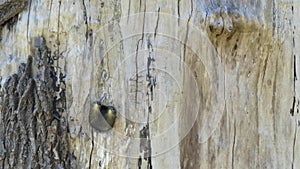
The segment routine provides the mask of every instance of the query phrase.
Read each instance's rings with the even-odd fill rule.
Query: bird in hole
[[[89,120],[92,127],[101,132],[105,132],[108,131],[113,128],[113,127],[115,123],[117,111],[116,110],[113,106],[108,106],[103,104],[99,101],[95,101],[92,106],[92,110],[89,117]]]

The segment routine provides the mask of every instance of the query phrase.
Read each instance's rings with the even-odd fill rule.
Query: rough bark
[[[9,1],[2,4],[0,2],[0,25],[1,25],[7,21],[21,12],[22,12],[27,5],[27,0],[11,0],[13,1]]]
[[[66,101],[64,76],[57,65],[57,56],[51,54],[47,47],[43,38],[37,38],[35,42],[35,52],[34,56],[28,56],[28,61],[19,65],[18,72],[8,76],[1,89],[1,156],[2,168],[70,168],[70,155],[68,141],[65,105]]]

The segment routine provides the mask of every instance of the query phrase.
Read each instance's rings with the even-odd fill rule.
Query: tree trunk
[[[275,1],[267,0],[260,1],[240,0],[221,1],[198,0],[166,2],[162,0],[156,1],[111,0],[107,1],[89,0],[77,1],[73,0],[63,1],[58,0],[34,1],[10,0],[1,4],[0,11],[1,36],[0,73],[1,78],[0,107],[0,156],[1,168],[173,168],[290,168],[295,169],[300,167],[299,118],[300,84],[298,78],[300,71],[299,51],[300,3],[286,0]],[[115,107],[117,115],[113,128],[108,131],[101,130],[102,122],[96,121],[100,111],[94,109],[95,102],[100,100],[103,105]]]

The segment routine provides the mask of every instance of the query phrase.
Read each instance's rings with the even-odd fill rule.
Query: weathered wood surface
[[[21,167],[108,168],[277,168],[300,168],[299,119],[299,96],[300,92],[299,77],[299,52],[300,3],[296,1],[273,1],[269,0],[257,1],[244,0],[216,1],[150,1],[118,0],[100,1],[96,0],[70,1],[48,0],[50,1],[30,1],[25,10],[17,15],[17,21],[12,25],[4,24],[1,35],[0,56],[1,95],[0,152],[0,161],[3,168]],[[115,106],[119,113],[113,131],[100,133],[93,129],[88,122],[91,103],[106,94],[105,102]],[[47,50],[47,61],[42,59],[40,52]]]

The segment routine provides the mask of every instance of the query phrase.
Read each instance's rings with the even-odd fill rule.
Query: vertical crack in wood
[[[277,134],[276,127],[276,114],[275,114],[277,109],[276,104],[276,98],[279,98],[275,96],[277,96],[276,90],[277,92],[277,83],[276,85],[277,79],[277,73],[275,73],[272,87],[273,87],[271,105],[272,103],[272,110],[273,126],[273,134],[274,132],[273,137],[275,143],[276,139],[276,132]],[[275,72],[278,72],[278,59],[280,58],[276,57],[276,59]]]
[[[294,76],[293,79],[293,92],[294,96],[293,97],[293,101],[292,106],[290,110],[290,114],[294,117],[295,113],[299,113],[299,98],[297,98],[296,84],[298,80],[297,75],[297,59],[295,49],[296,44],[295,43],[295,32],[296,28],[295,23],[292,27],[292,47],[293,61],[292,59],[293,67]],[[300,127],[300,122],[295,116],[295,124],[294,135],[292,151],[292,161],[291,168],[294,169],[295,167],[295,160],[296,156],[295,151],[296,153],[297,132],[299,125]],[[292,18],[294,22],[294,7],[292,4],[291,8],[292,12]]]
[[[276,20],[277,14],[276,10],[277,12],[276,6],[276,2],[275,1],[277,0],[273,0],[272,3],[272,13],[273,11],[272,16],[273,16],[272,19],[272,36],[274,37],[276,29]]]
[[[295,111],[296,101],[296,97],[295,94],[293,97],[293,101],[292,106],[290,110],[290,115],[293,116],[295,115]],[[295,89],[295,88],[294,87],[294,89]]]
[[[92,161],[94,146],[94,136],[92,133],[92,141],[91,139],[92,144],[91,151],[89,157],[89,169],[91,169],[92,165]],[[92,128],[92,132],[93,134],[93,130]]]
[[[184,48],[182,61],[185,62],[186,51],[187,39],[188,41],[189,27],[190,21],[193,14],[193,0],[189,1],[191,2],[191,10],[189,14],[189,15],[186,25],[186,31],[184,43],[183,46],[184,44]]]
[[[294,57],[293,61],[294,65],[294,82],[298,80],[297,76],[297,72],[296,67],[297,67],[296,62],[297,58],[296,60],[296,55],[295,54],[293,55]]]
[[[142,160],[141,156],[139,156],[138,161],[138,169],[141,169],[142,165]]]
[[[85,38],[86,36],[86,42],[88,39],[88,33],[89,27],[88,23],[87,10],[85,2],[85,0],[82,0],[83,10],[84,23],[86,26],[86,33]]]
[[[142,46],[144,39],[145,22],[146,16],[146,0],[144,3],[144,13],[143,18],[142,33],[141,31],[142,36],[138,41],[137,43],[135,57],[135,72],[136,70],[135,77],[136,75],[135,80],[135,108],[137,108],[138,100],[137,102],[138,98],[138,94],[139,80],[138,59],[139,48],[140,44]],[[141,7],[141,3],[142,1],[140,0],[140,9]]]
[[[262,71],[263,75],[262,73],[262,78],[261,83],[262,81],[261,86],[261,91],[263,91],[262,88],[263,88],[263,84],[265,77],[267,67],[269,58],[269,51],[267,51],[267,57],[265,59],[263,63],[264,63]],[[267,50],[269,50],[268,48]]]
[[[143,39],[139,39],[137,43],[135,55],[135,108],[137,108],[138,100],[138,95],[139,81],[138,62],[139,46],[139,45],[142,40]]]
[[[57,43],[58,43],[57,47],[58,57],[60,54],[60,36],[59,38],[60,32],[60,22],[61,8],[61,0],[59,0],[58,3],[59,3],[58,7],[58,11],[57,26]]]
[[[236,122],[234,119],[234,130],[233,133],[234,131],[233,136],[232,153],[232,158],[231,163],[232,169],[234,169],[234,164],[235,152],[235,148],[236,144],[235,146],[236,142]]]
[[[128,22],[128,21],[130,17],[129,18],[131,7],[131,0],[129,0],[128,6],[127,17],[127,24]]]
[[[86,24],[88,24],[87,17],[87,11],[85,3],[85,0],[82,0],[83,10],[84,24],[88,25]]]
[[[156,85],[156,77],[152,75],[151,68],[152,70],[151,66],[152,64],[155,60],[152,55],[153,49],[150,39],[150,35],[147,40],[147,47],[149,51],[148,57],[147,60],[147,70],[146,81],[148,81],[147,90],[147,101],[148,109],[147,118],[147,122],[146,127],[145,125],[141,131],[140,129],[140,152],[143,153],[144,157],[144,161],[145,159],[147,162],[147,169],[152,169],[152,152],[150,132],[150,126],[149,121],[150,115],[152,112],[152,106],[151,102],[153,101],[154,89]],[[138,163],[138,167],[141,168],[142,162],[143,161],[139,159]]]
[[[156,37],[159,23],[160,11],[160,7],[159,7],[157,12],[158,14],[155,28],[154,33],[154,40]]]
[[[139,0],[139,11],[141,11],[142,4],[142,0]]]
[[[180,0],[177,0],[177,8],[178,22],[178,26],[179,24],[181,15],[180,17]]]
[[[153,51],[153,49],[152,45],[150,41],[150,39],[148,39],[147,42],[147,47],[149,51],[149,54],[147,60],[147,75],[146,79],[148,82],[148,86],[147,86],[150,91],[151,100],[148,99],[148,106],[152,106],[150,105],[150,101],[153,101],[153,94],[154,88],[156,84],[156,80],[155,75],[154,77],[151,73],[151,67],[150,67],[153,61],[154,63],[155,59],[151,56]],[[149,91],[147,91],[147,95],[149,95]],[[149,111],[149,113],[153,112],[151,111],[153,110]]]
[[[93,52],[94,47],[93,40],[94,39],[93,35],[93,31],[94,30],[90,29],[88,35],[88,42],[89,40],[88,49],[88,56],[91,60],[92,65],[91,76],[91,81],[94,81],[94,75],[93,77],[94,71],[94,63],[93,65],[94,61]],[[93,151],[95,146],[94,145],[94,134],[93,136],[94,131],[92,127],[91,138],[92,136],[91,144],[92,142],[91,149],[89,156],[89,169],[91,169],[92,165]],[[90,94],[88,96],[91,101],[91,95],[93,88],[92,84],[91,82],[89,92]],[[106,99],[104,96],[102,99]],[[103,101],[104,100],[100,101],[103,102]]]
[[[299,113],[299,98],[296,97],[296,83],[298,79],[297,76],[297,58],[295,52],[295,30],[296,28],[294,24],[292,27],[293,31],[292,32],[292,48],[293,57],[292,61],[293,65],[293,79],[293,94],[294,94],[293,98],[292,107],[290,109],[290,115],[293,116],[296,114],[294,113]],[[291,7],[292,13],[292,17],[294,20],[294,8],[293,6]]]
[[[145,125],[141,131],[140,129],[140,152],[143,153],[144,159],[145,160],[147,161],[147,169],[152,169],[151,152],[152,151],[151,144],[150,134],[149,125],[149,120],[146,125],[146,127]],[[142,165],[142,160],[138,162],[139,167],[143,166]]]
[[[150,65],[151,67],[152,62],[156,61],[155,60],[151,55],[152,55],[153,49],[150,39],[150,37],[148,37],[147,42],[147,47],[149,51],[148,59],[147,64],[147,76],[146,80],[148,81],[148,87],[147,91],[148,99],[148,113],[146,129],[149,130],[145,133],[147,133],[147,143],[148,141],[147,149],[148,153],[146,157],[147,157],[147,169],[152,169],[152,152],[150,132],[150,126],[149,121],[150,115],[152,112],[152,106],[151,101],[153,101],[154,90],[156,83],[156,78],[152,75]],[[149,94],[150,95],[150,99],[149,96]],[[150,91],[150,94],[149,93]]]

